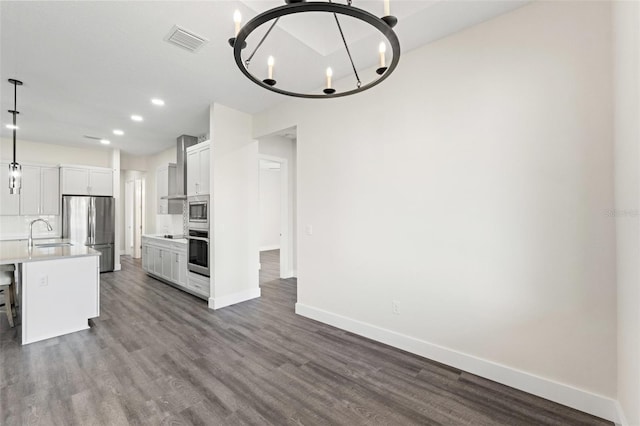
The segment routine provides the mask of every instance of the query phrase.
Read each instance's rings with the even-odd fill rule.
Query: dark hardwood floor
[[[10,329],[3,315],[0,320],[0,425],[123,425],[196,424],[219,425],[253,424],[356,425],[382,424],[389,425],[603,425],[611,423],[478,377],[296,315],[296,279],[278,280],[277,251],[262,253],[261,298],[215,311],[209,310],[205,302],[144,275],[139,262],[123,256],[123,271],[101,275],[101,315],[88,330],[20,347],[18,327]]]

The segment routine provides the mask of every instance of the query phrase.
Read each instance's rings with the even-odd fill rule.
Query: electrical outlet
[[[397,301],[392,301],[392,313],[396,315],[399,315],[400,313],[400,303]]]
[[[313,229],[312,225],[306,225],[305,227],[305,231],[306,235],[307,235],[311,236],[313,233]]]
[[[48,276],[46,275],[42,275],[44,276],[40,276],[39,285],[41,287],[48,286]]]

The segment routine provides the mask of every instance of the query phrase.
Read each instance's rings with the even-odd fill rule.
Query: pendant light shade
[[[20,194],[22,177],[22,166],[16,162],[16,144],[17,122],[17,115],[20,113],[17,110],[17,86],[22,85],[21,81],[14,79],[8,79],[9,82],[14,85],[14,109],[7,111],[12,114],[13,122],[12,128],[13,132],[13,160],[9,165],[9,171],[8,169],[9,177],[8,181],[9,183],[9,194]]]
[[[17,163],[13,162],[9,164],[9,194],[20,194],[21,187],[22,169],[21,165]]]

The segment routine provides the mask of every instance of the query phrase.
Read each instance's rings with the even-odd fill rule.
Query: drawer
[[[201,280],[188,279],[187,283],[187,287],[196,292],[200,294],[209,296],[210,290],[210,286],[209,282],[199,281]]]

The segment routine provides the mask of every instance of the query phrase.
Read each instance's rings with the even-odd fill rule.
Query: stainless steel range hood
[[[187,172],[186,149],[198,143],[198,138],[193,136],[186,135],[182,135],[177,138],[177,150],[176,173],[176,193],[161,197],[162,199],[173,200],[186,200],[186,176]]]

